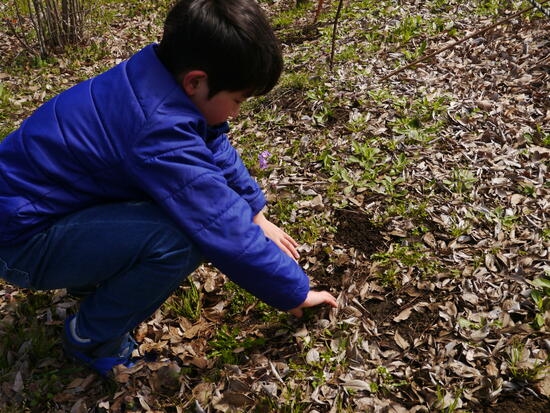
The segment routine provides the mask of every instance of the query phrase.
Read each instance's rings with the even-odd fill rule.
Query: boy
[[[158,308],[204,258],[208,260],[244,288],[272,306],[301,317],[302,309],[324,303],[336,307],[335,298],[327,292],[310,292],[308,279],[297,263],[296,242],[261,214],[266,199],[226,137],[228,118],[237,115],[241,103],[249,97],[267,93],[276,84],[282,69],[282,55],[271,27],[254,0],[183,0],[176,4],[167,17],[161,44],[147,46],[127,61],[98,76],[81,83],[46,102],[0,144],[0,276],[18,286],[42,290],[64,288],[84,294],[78,313],[65,321],[63,343],[66,353],[106,376],[115,364],[131,365],[131,353],[137,346],[129,332]]]

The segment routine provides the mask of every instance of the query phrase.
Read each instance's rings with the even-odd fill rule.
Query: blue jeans
[[[131,330],[153,313],[200,263],[202,257],[197,249],[166,214],[153,204],[146,202],[133,202],[101,205],[80,211],[62,218],[47,230],[18,245],[0,248],[0,277],[20,287],[41,290],[65,288],[72,289],[91,289],[92,293],[82,300],[77,319],[77,329],[79,336],[101,342],[114,339]]]

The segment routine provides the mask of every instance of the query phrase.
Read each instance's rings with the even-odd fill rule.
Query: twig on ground
[[[445,51],[453,48],[476,36],[477,36],[498,26],[535,8],[534,5],[530,7],[519,11],[486,27],[480,30],[474,32],[460,40],[440,49],[435,51],[412,62],[406,65],[391,72],[387,75],[381,78],[380,81],[384,81],[398,73],[429,59]],[[540,5],[544,4],[548,2],[548,0],[544,0]]]
[[[330,72],[331,70],[332,72],[335,49],[336,38],[337,26],[340,16],[343,3],[343,0],[339,0],[338,6],[334,22],[333,29],[332,38],[331,53],[329,63]]]

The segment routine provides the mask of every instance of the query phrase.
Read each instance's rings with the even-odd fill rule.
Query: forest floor
[[[64,358],[60,338],[64,317],[77,309],[78,301],[63,290],[51,292],[28,291],[0,282],[0,412],[236,412],[550,412],[550,178],[550,18],[531,10],[386,79],[392,71],[530,6],[528,2],[487,0],[415,1],[344,0],[337,31],[332,70],[329,65],[337,1],[327,1],[318,21],[313,23],[315,3],[296,9],[293,1],[260,2],[270,17],[283,46],[287,68],[278,86],[269,95],[249,101],[232,124],[231,137],[248,167],[268,194],[268,217],[288,230],[300,242],[301,264],[311,278],[312,287],[330,290],[338,299],[339,309],[315,308],[299,320],[262,304],[209,265],[202,266],[154,316],[134,331],[142,352],[155,353],[158,361],[117,370],[114,380],[105,380]],[[103,1],[97,6],[102,18],[87,43],[46,60],[28,57],[4,24],[0,38],[0,140],[44,101],[77,82],[106,70],[159,37],[168,1]],[[266,149],[270,154],[267,169],[261,169],[257,157]]]

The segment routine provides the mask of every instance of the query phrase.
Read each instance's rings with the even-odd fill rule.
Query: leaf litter
[[[326,73],[331,20],[336,5],[329,5],[316,27],[311,26],[311,14],[295,17],[291,27],[277,26],[287,60],[287,70],[295,79],[284,78],[279,87],[235,121],[233,134],[246,163],[269,194],[269,215],[301,241],[301,262],[315,286],[329,289],[338,297],[339,309],[308,311],[303,320],[294,320],[259,303],[240,290],[228,290],[225,276],[206,264],[191,277],[199,294],[198,317],[175,304],[189,298],[187,286],[134,332],[143,351],[155,354],[158,361],[116,370],[113,382],[104,382],[90,372],[67,361],[59,350],[62,319],[78,305],[66,292],[36,293],[0,284],[1,407],[18,411],[101,412],[156,411],[297,411],[320,412],[355,411],[390,412],[464,411],[481,412],[545,412],[549,410],[550,315],[546,303],[539,309],[532,292],[549,293],[533,281],[550,277],[550,248],[548,167],[550,163],[549,139],[550,21],[533,11],[380,83],[382,77],[411,60],[419,50],[434,51],[520,8],[517,1],[490,10],[491,2],[380,2],[348,1],[339,25],[334,73]],[[60,75],[37,70],[32,79],[3,68],[1,82],[11,90],[14,109],[6,122],[14,126],[47,97],[84,77],[100,72],[156,37],[146,15],[128,18],[121,10],[112,33],[93,40],[112,48],[104,57],[74,69],[62,59]],[[283,0],[264,7],[273,19],[294,6]],[[19,53],[4,39],[0,49],[13,59]],[[258,155],[270,152],[269,164],[258,165]]]

